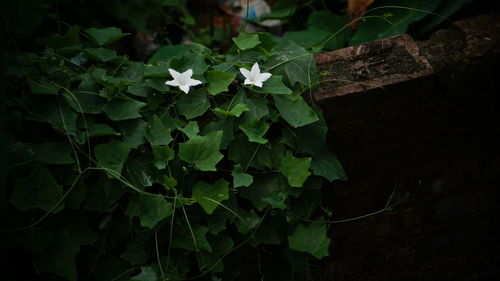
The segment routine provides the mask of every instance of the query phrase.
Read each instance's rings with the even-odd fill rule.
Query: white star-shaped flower
[[[170,86],[179,87],[183,92],[188,93],[191,86],[195,86],[201,84],[202,82],[198,80],[194,79],[191,78],[193,73],[193,69],[188,69],[188,70],[182,73],[180,73],[172,69],[168,69],[169,72],[173,78],[173,80],[167,81],[166,80],[165,84]]]
[[[262,87],[263,83],[264,82],[269,79],[272,75],[269,73],[261,73],[260,70],[259,66],[257,62],[255,62],[250,71],[244,68],[239,68],[240,71],[242,75],[246,78],[244,82],[245,85],[250,85],[248,84],[254,85],[257,87]]]

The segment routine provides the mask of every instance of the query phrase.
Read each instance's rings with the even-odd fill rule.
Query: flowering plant
[[[297,280],[307,277],[309,261],[328,256],[327,224],[319,218],[329,214],[321,209],[321,183],[345,178],[341,165],[325,144],[327,128],[321,114],[304,94],[311,90],[318,80],[312,54],[288,39],[277,42],[267,33],[242,34],[234,39],[235,44],[227,54],[218,55],[202,45],[176,46],[175,55],[171,55],[170,46],[165,46],[146,63],[131,61],[104,46],[126,35],[116,28],[92,29],[85,30],[87,41],[79,36],[79,27],[70,27],[65,36],[39,40],[47,48],[42,52],[7,56],[9,87],[17,92],[8,96],[8,113],[18,119],[8,131],[9,174],[13,183],[9,195],[8,233],[23,232],[18,238],[32,257],[35,271],[56,275],[66,280],[91,279],[108,280],[236,280],[241,274],[242,256],[261,256],[265,259],[282,255],[285,267],[289,268]]]

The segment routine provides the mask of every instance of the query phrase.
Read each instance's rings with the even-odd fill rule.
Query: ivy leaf
[[[171,130],[166,128],[163,123],[157,115],[153,115],[149,123],[149,128],[146,130],[145,137],[151,145],[168,145],[173,139],[171,135]]]
[[[150,64],[162,61],[162,62],[166,62],[173,58],[177,57],[181,57],[184,53],[188,51],[188,47],[181,45],[169,45],[165,46],[161,46],[155,53],[148,61],[148,64]]]
[[[198,117],[202,115],[207,111],[210,106],[209,102],[206,98],[205,93],[203,89],[197,89],[185,95],[183,94],[181,98],[177,101],[176,106],[179,113],[184,116],[189,120]]]
[[[229,198],[228,189],[229,183],[223,179],[220,179],[211,185],[205,182],[199,181],[194,184],[193,189],[192,197],[202,206],[206,213],[211,214],[213,213],[215,209],[220,205],[215,202],[221,203],[220,202]]]
[[[73,26],[69,28],[64,36],[56,35],[51,36],[44,38],[43,38],[36,40],[36,43],[43,46],[48,46],[48,47],[56,49],[68,46],[73,46],[79,44],[80,40],[79,35],[80,29],[81,28],[77,26]]]
[[[258,34],[247,34],[243,33],[236,37],[232,38],[233,41],[237,46],[240,50],[246,50],[251,49],[258,45],[260,42]]]
[[[292,93],[292,90],[291,90],[283,84],[282,80],[282,76],[278,75],[273,75],[273,76],[263,83],[263,87],[261,88],[253,87],[253,91],[257,93],[267,94],[288,95]]]
[[[131,265],[136,265],[143,264],[148,261],[149,255],[147,251],[146,252],[147,246],[143,239],[137,239],[127,244],[127,246],[125,250],[120,257],[130,262]]]
[[[185,53],[179,58],[174,58],[171,60],[170,67],[178,71],[183,72],[188,69],[193,69],[193,76],[202,76],[209,67],[205,60],[205,54],[200,51],[195,52],[191,51]],[[200,79],[203,77],[199,77]]]
[[[20,210],[24,211],[36,208],[39,208],[47,212],[51,211],[52,213],[56,213],[62,209],[63,205],[61,205],[56,208],[56,204],[63,195],[63,189],[61,185],[59,185],[53,177],[50,171],[44,166],[36,166],[27,178],[16,180],[13,192],[9,200],[14,205]]]
[[[37,272],[49,272],[59,276],[66,280],[73,281],[77,281],[77,268],[75,262],[75,256],[81,250],[71,239],[67,231],[65,230],[60,230],[56,232],[55,236],[46,248],[43,254],[35,256],[33,259],[34,266]]]
[[[50,81],[45,78],[41,78],[40,80],[36,81],[29,78],[27,80],[29,88],[30,88],[31,92],[35,94],[50,95],[55,95],[59,92],[59,88]]]
[[[261,119],[263,117],[269,114],[269,110],[267,104],[267,99],[264,97],[253,97],[248,99],[247,99],[245,103],[249,109],[250,110],[246,112],[244,116],[247,122]]]
[[[92,94],[84,92],[76,91],[70,95],[64,91],[64,97],[70,106],[77,112],[82,113],[97,114],[101,113],[103,106],[106,102],[104,98],[96,94]]]
[[[233,74],[229,74],[219,70],[211,70],[213,71],[208,71],[205,75],[209,83],[207,91],[211,94],[214,95],[219,94],[219,93],[228,91],[228,86],[233,82],[236,77],[237,76]]]
[[[125,211],[127,215],[139,217],[141,226],[150,228],[151,230],[159,222],[164,219],[172,215],[173,211],[172,203],[166,201],[164,198],[158,196],[146,195],[141,195],[137,202],[130,202]]]
[[[284,209],[288,206],[283,202],[287,199],[288,196],[288,193],[284,192],[276,192],[278,193],[274,193],[267,197],[262,198],[262,201],[269,204],[271,207],[280,209]]]
[[[205,250],[208,252],[212,252],[212,248],[210,244],[206,239],[206,235],[209,231],[208,227],[200,225],[194,225],[192,228],[192,234],[190,231],[186,233],[180,237],[174,237],[172,245],[173,247],[178,248],[184,249],[190,251],[194,251]],[[194,237],[194,242],[193,240]]]
[[[235,224],[238,231],[239,232],[243,234],[248,234],[250,230],[255,228],[259,223],[261,219],[252,208],[249,212],[243,209],[239,209],[238,212],[239,218],[242,218],[235,221]]]
[[[211,133],[204,136],[196,136],[184,143],[179,144],[179,151],[178,155],[180,159],[189,163],[195,164],[196,168],[202,171],[216,171],[215,165],[223,158],[223,154],[219,152],[222,135],[222,131],[216,131]]]
[[[221,142],[220,148],[222,149],[226,149],[229,144],[231,143],[234,138],[234,120],[230,118],[225,118],[227,119],[223,119],[216,122],[211,122],[205,126],[201,129],[201,135],[206,135],[208,134],[219,130],[223,132]]]
[[[420,12],[423,10],[431,12],[437,8],[441,1],[429,0],[415,0],[405,3],[405,9],[393,8],[383,8],[377,9],[370,13],[370,16],[380,16],[380,18],[369,18],[364,21],[361,21],[355,33],[351,39],[348,45],[358,45],[362,43],[405,33],[410,25],[411,24],[425,17],[428,13]],[[377,1],[377,7],[388,6],[396,6],[401,4],[401,2],[396,0]]]
[[[112,27],[107,27],[105,28],[100,29],[96,28],[93,28],[85,29],[85,31],[97,44],[101,46],[109,44],[124,37],[128,35],[130,35],[130,33],[122,33],[121,29],[120,28]]]
[[[269,202],[267,202],[263,199],[271,197],[275,194],[286,191],[286,184],[283,179],[279,174],[272,174],[268,176],[255,176],[253,182],[248,188],[240,189],[240,193],[242,197],[248,199],[257,210],[261,211],[268,207]]]
[[[197,122],[195,121],[189,121],[183,128],[179,128],[179,130],[186,134],[190,140],[191,139],[197,136],[199,132],[199,127]]]
[[[171,160],[175,158],[175,152],[171,148],[167,146],[157,145],[152,145],[153,157],[153,164],[160,170],[165,168],[166,167],[166,163]]]
[[[133,100],[134,101],[124,100],[114,100],[109,103],[103,106],[103,110],[110,119],[114,121],[118,121],[131,119],[140,118],[141,116],[139,110],[146,105],[145,103]]]
[[[33,144],[29,144],[29,146],[33,151],[35,156],[35,160],[41,163],[48,164],[57,164],[61,165],[66,164],[71,164],[75,162],[71,155],[73,152],[72,147],[66,142],[44,142],[46,143]]]
[[[215,108],[214,111],[215,112],[223,115],[239,117],[244,112],[249,110],[247,106],[244,104],[236,104],[235,106],[231,108],[232,109],[228,111],[220,109],[221,108]]]
[[[315,61],[311,53],[306,50],[292,41],[288,40],[283,40],[275,47],[276,51],[274,55],[270,56],[264,65],[264,69],[268,69],[273,75],[282,75],[288,78],[289,85],[293,86],[297,83],[307,86],[314,85],[317,80]]]
[[[308,153],[312,156],[311,171],[316,175],[322,176],[331,181],[338,179],[342,180],[346,180],[347,178],[340,162],[329,150],[326,144],[326,136],[328,128],[321,114],[319,114],[320,120],[302,127],[291,129],[292,134],[288,134],[290,130],[284,130],[284,136],[289,145],[293,146],[295,150],[299,152]]]
[[[309,169],[311,165],[311,158],[298,158],[294,157],[292,151],[288,151],[282,159],[281,163],[279,168],[281,172],[287,179],[290,186],[295,187],[302,187],[304,182],[310,174]]]
[[[239,126],[240,129],[247,135],[250,142],[256,142],[262,144],[264,144],[268,142],[268,140],[262,137],[268,130],[270,126],[271,125],[264,120],[262,119],[258,120],[257,120],[250,122],[245,123]]]
[[[242,166],[238,164],[235,164],[233,168],[231,175],[233,178],[233,187],[248,186],[252,184],[253,182],[253,176],[245,173],[245,172]]]
[[[316,113],[307,103],[302,97],[274,96],[275,104],[283,119],[285,119],[291,126],[295,128],[309,124],[319,120],[319,119]]]
[[[147,128],[147,123],[143,120],[138,118],[119,122],[120,131],[121,129],[123,136],[123,141],[128,144],[130,148],[136,148],[141,144],[145,143],[145,138],[144,136],[146,132]]]
[[[107,125],[103,123],[99,123],[97,124],[93,123],[88,125],[88,131],[85,132],[88,133],[89,137],[95,137],[113,135],[120,135],[120,133],[116,132],[114,129]]]
[[[141,268],[141,272],[137,275],[132,277],[130,280],[135,281],[158,281],[160,280],[157,272],[152,266],[142,266]]]
[[[169,75],[168,68],[169,70],[170,66],[169,62],[165,62],[161,61],[153,64],[149,64],[145,66],[144,75],[144,77],[168,77]]]
[[[114,172],[106,171],[111,178],[121,174],[122,168],[128,157],[130,150],[130,148],[127,143],[122,142],[114,140],[106,143],[99,144],[95,146],[94,151],[98,164],[102,167],[113,171]]]
[[[310,254],[319,259],[328,256],[328,249],[331,239],[327,237],[327,233],[326,224],[322,222],[318,221],[312,223],[306,227],[301,224],[297,227],[292,235],[288,236],[289,248],[301,252],[306,252]]]
[[[89,57],[102,62],[107,62],[112,60],[118,57],[116,51],[103,48],[88,48],[84,49],[84,51]]]

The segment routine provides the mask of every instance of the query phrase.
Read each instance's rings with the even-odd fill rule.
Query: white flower
[[[200,84],[203,82],[191,78],[193,71],[192,69],[188,69],[188,70],[182,73],[180,73],[172,69],[168,69],[169,72],[173,78],[173,80],[167,81],[166,80],[165,84],[170,86],[179,87],[183,92],[188,93],[191,86],[195,86]]]
[[[258,63],[257,62],[252,66],[251,71],[250,71],[244,68],[239,68],[240,71],[242,75],[246,78],[244,82],[245,86],[249,84],[254,85],[258,87],[262,87],[262,83],[269,79],[272,75],[269,73],[261,73],[260,70]]]

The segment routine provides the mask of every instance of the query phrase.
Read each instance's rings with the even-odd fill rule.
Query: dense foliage
[[[29,258],[33,263],[15,277],[29,279],[36,274],[39,280],[237,280],[254,267],[250,280],[264,276],[270,280],[310,280],[310,260],[327,257],[330,240],[327,235],[329,210],[322,207],[321,187],[324,181],[346,180],[342,166],[325,144],[327,127],[320,111],[311,101],[310,93],[320,82],[312,54],[319,52],[405,32],[410,24],[423,18],[427,13],[395,7],[389,16],[384,9],[377,10],[360,25],[354,35],[347,27],[347,19],[325,10],[309,13],[306,30],[289,32],[281,39],[266,33],[240,34],[226,54],[217,54],[201,44],[162,46],[147,63],[131,60],[110,47],[129,34],[116,27],[105,28],[69,26],[60,34],[36,39],[36,45],[44,49],[32,52],[8,51],[4,57],[8,91],[6,102],[9,123],[6,131],[9,186],[2,232],[3,248],[20,249],[11,259],[12,263]],[[202,85],[191,88],[188,95],[164,83],[170,79],[169,67],[178,71],[193,70],[193,78],[202,81]],[[244,85],[239,68],[249,68],[256,62],[273,76],[261,87]],[[414,1],[419,9],[437,9],[442,1]],[[286,13],[275,13],[267,18],[283,18],[294,16],[294,8]],[[22,37],[31,32],[28,25],[20,25],[17,34]],[[184,23],[193,19],[182,9]],[[378,20],[377,24],[367,24],[368,20]]]

